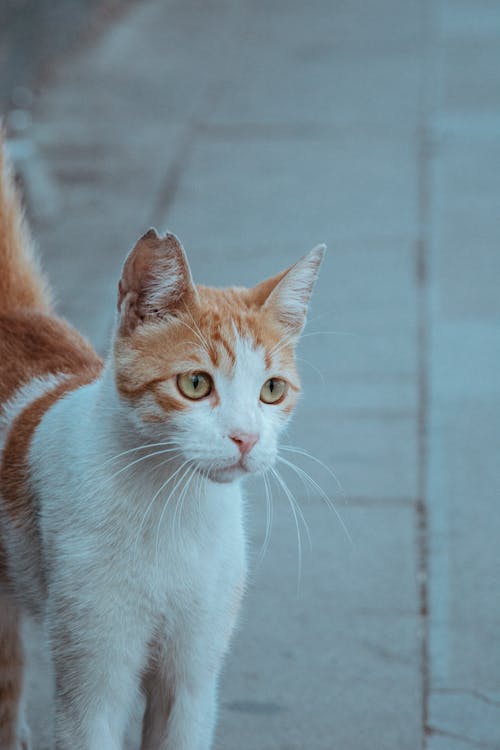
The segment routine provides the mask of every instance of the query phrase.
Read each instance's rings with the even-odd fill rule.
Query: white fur
[[[219,370],[214,374],[214,381],[220,400],[220,406],[214,411],[208,401],[201,402],[188,414],[183,414],[173,419],[177,429],[189,443],[186,448],[186,455],[197,461],[202,468],[216,472],[240,460],[239,450],[230,436],[241,432],[259,435],[259,440],[245,461],[248,471],[262,471],[274,463],[277,450],[277,439],[286,419],[281,409],[259,401],[260,390],[265,381],[276,373],[266,369],[264,352],[247,340],[236,337],[235,358],[237,364],[229,376]]]
[[[152,433],[138,430],[129,405],[122,403],[115,388],[111,363],[98,381],[68,394],[49,410],[36,431],[30,455],[36,493],[40,502],[40,523],[49,576],[47,618],[58,681],[56,715],[57,747],[75,750],[120,750],[128,718],[139,691],[140,677],[148,662],[152,639],[159,643],[156,667],[148,680],[151,690],[148,713],[152,729],[143,739],[142,750],[209,750],[215,721],[217,675],[233,628],[244,585],[246,567],[240,481],[243,470],[236,471],[230,483],[215,482],[199,474],[185,474],[187,460],[209,473],[240,460],[239,450],[229,436],[235,431],[259,433],[260,439],[247,460],[249,471],[264,469],[274,458],[278,433],[285,422],[279,410],[259,402],[260,387],[271,374],[266,371],[263,353],[244,340],[237,342],[237,364],[232,374],[215,378],[221,404],[215,409],[205,399]],[[145,442],[156,442],[175,438],[180,451],[140,460],[147,452],[141,451],[118,455]],[[176,686],[170,717],[166,726],[168,687]],[[190,478],[189,490],[182,501],[184,487]]]
[[[5,511],[0,493],[0,538],[6,549],[8,561],[15,563],[11,572],[15,576],[20,597],[24,599],[29,609],[35,614],[40,611],[42,586],[39,553],[30,534],[26,534],[26,529],[13,522],[9,514]],[[15,392],[13,396],[0,407],[0,460],[11,428],[14,421],[22,412],[34,402],[54,389],[68,377],[64,374],[54,374],[41,377],[33,378]]]
[[[156,263],[154,279],[149,281],[147,289],[147,303],[150,308],[162,308],[166,300],[175,299],[178,297],[178,293],[179,285],[184,282],[184,276],[180,267],[177,255],[168,255],[157,258]]]
[[[121,750],[129,716],[138,697],[146,667],[147,719],[141,750],[210,750],[215,720],[217,676],[233,629],[247,574],[240,479],[246,471],[261,471],[274,462],[278,436],[286,420],[281,408],[264,404],[258,399],[264,380],[279,373],[266,371],[264,352],[246,340],[237,339],[234,370],[213,374],[220,403],[205,399],[161,424],[141,420],[151,405],[132,406],[121,399],[116,388],[112,359],[98,380],[67,394],[50,408],[35,431],[30,450],[31,484],[38,505],[46,592],[43,614],[50,639],[56,675],[56,750]],[[63,375],[32,380],[4,408],[0,424],[5,430],[28,403],[58,385]],[[15,581],[26,604],[36,610],[41,593],[22,575]],[[249,455],[242,458],[230,435],[241,432],[260,436]],[[164,454],[160,446],[137,450],[139,445],[167,442]]]
[[[31,540],[27,540],[22,530],[17,529],[11,522],[9,517],[4,511],[0,495],[0,537],[7,551],[8,559],[17,563],[18,567],[16,572],[24,597],[31,600],[32,609],[37,610],[40,596],[40,590],[39,583],[28,568],[25,562],[29,557],[33,558],[33,551],[30,547]],[[0,407],[0,458],[5,445],[12,423],[29,405],[55,388],[68,376],[65,375],[50,375],[43,377],[35,377],[16,391],[12,398]],[[25,695],[23,690],[20,704],[18,708],[16,748],[27,750],[31,747],[30,731],[26,720]],[[0,605],[3,617],[8,617],[8,610],[11,605],[10,596],[4,599],[0,590]],[[0,747],[4,747],[0,736]],[[3,678],[7,677],[4,671]]]
[[[2,451],[11,425],[15,418],[28,406],[33,402],[55,388],[59,384],[65,380],[67,376],[59,374],[32,378],[29,382],[17,390],[13,396],[4,404],[0,408],[0,454]]]

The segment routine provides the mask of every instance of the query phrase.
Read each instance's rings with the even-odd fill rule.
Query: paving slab
[[[312,307],[308,332],[299,351],[305,394],[286,441],[304,448],[340,474],[344,496],[330,473],[305,455],[293,455],[334,501],[354,540],[351,546],[335,513],[312,490],[309,499],[300,481],[286,474],[310,527],[312,551],[302,528],[302,575],[297,592],[298,552],[294,515],[276,487],[272,538],[262,563],[256,558],[266,536],[266,500],[260,484],[249,486],[249,529],[253,561],[250,585],[239,630],[222,679],[217,747],[268,750],[458,750],[462,747],[499,748],[498,507],[499,384],[498,209],[499,106],[497,100],[498,9],[484,0],[314,2],[148,2],[131,9],[92,46],[67,63],[36,109],[31,145],[43,170],[43,179],[25,163],[25,180],[46,265],[58,290],[61,308],[104,352],[112,323],[116,281],[125,251],[150,223],[177,231],[189,251],[196,279],[208,283],[253,283],[289,264],[318,241],[330,246]],[[48,668],[43,658],[31,675],[31,710],[38,750],[48,747]],[[52,213],[35,210],[41,193],[54,196]],[[137,750],[137,717],[128,748]]]
[[[496,5],[440,2],[438,15],[441,52],[435,108],[435,132],[439,134],[432,167],[434,199],[431,241],[430,338],[429,467],[427,485],[429,520],[429,647],[428,750],[467,747],[500,748],[500,654],[498,581],[500,577],[500,556],[498,542],[500,485],[497,468],[497,456],[500,443],[500,303],[497,291],[499,222],[496,207],[500,202],[500,182],[494,164],[500,148],[500,131],[497,127],[500,98],[495,82],[500,61],[500,13]]]
[[[227,665],[222,684],[222,704],[219,734],[221,748],[319,748],[326,750],[336,747],[372,749],[376,730],[378,748],[414,748],[420,732],[418,710],[410,720],[406,708],[408,700],[419,706],[420,684],[418,673],[419,644],[416,588],[414,508],[351,508],[342,512],[353,541],[351,545],[337,519],[315,500],[300,499],[310,531],[312,550],[304,541],[301,583],[297,590],[297,548],[295,523],[289,507],[277,493],[271,541],[263,561],[253,575],[233,653]],[[256,486],[249,495],[253,549],[260,550],[265,532],[262,509],[255,502]]]

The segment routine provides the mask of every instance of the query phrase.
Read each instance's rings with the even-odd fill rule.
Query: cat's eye
[[[199,400],[209,395],[213,387],[213,382],[211,377],[209,374],[202,372],[193,372],[182,374],[177,376],[177,385],[182,395],[192,400]]]
[[[276,404],[283,399],[286,391],[286,381],[279,378],[271,378],[266,381],[262,387],[260,394],[260,400],[268,404]]]

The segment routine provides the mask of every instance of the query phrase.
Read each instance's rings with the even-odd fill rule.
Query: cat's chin
[[[208,474],[208,479],[217,483],[230,483],[239,479],[249,474],[249,470],[244,467],[240,464],[237,465],[213,469]]]
[[[240,462],[235,465],[211,469],[207,476],[208,479],[213,482],[227,484],[241,479],[247,476],[261,474],[265,471],[267,467],[258,467],[260,468],[250,467]]]

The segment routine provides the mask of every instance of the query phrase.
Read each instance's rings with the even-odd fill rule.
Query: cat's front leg
[[[49,623],[56,681],[55,702],[55,750],[123,750],[124,735],[137,692],[140,671],[145,661],[147,639],[140,628],[127,627],[131,620],[122,611],[118,612],[96,600],[91,606],[78,600],[67,600],[53,607]]]
[[[150,668],[143,679],[143,687],[146,697],[146,709],[144,718],[141,750],[210,750],[214,733],[217,703],[217,682],[223,658],[229,642],[242,592],[242,585],[237,585],[227,598],[227,607],[221,609],[225,614],[220,618],[203,617],[194,632],[187,627],[183,634],[156,644],[150,662]]]
[[[144,684],[146,695],[146,709],[144,717],[141,750],[210,750],[215,726],[217,674],[199,670],[197,675],[169,675],[165,669],[161,667],[148,674]]]

